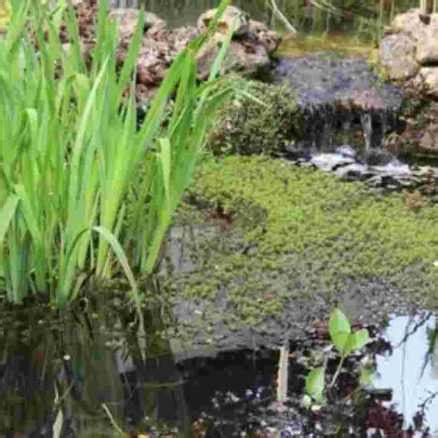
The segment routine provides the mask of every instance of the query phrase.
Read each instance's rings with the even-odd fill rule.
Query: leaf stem
[[[336,370],[330,383],[328,387],[328,388],[332,388],[336,382],[337,379],[342,369],[346,356],[344,355],[342,355]]]

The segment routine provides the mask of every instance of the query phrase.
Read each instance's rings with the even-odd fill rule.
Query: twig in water
[[[296,29],[289,21],[281,11],[278,7],[275,1],[276,0],[271,0],[271,6],[274,14],[284,25],[288,31],[294,34],[298,34]]]

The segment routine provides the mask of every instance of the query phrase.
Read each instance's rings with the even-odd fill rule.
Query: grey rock
[[[434,64],[438,62],[438,22],[434,22],[424,28],[426,29],[422,33],[422,38],[419,38],[417,44],[417,49],[416,58],[419,64],[423,65]]]
[[[221,69],[222,74],[229,72],[238,72],[248,76],[255,76],[260,72],[269,68],[271,61],[270,57],[264,45],[259,43],[251,44],[250,42],[250,47],[244,44],[240,41],[232,41],[227,53]],[[198,75],[200,79],[207,79],[210,73],[211,67],[218,54],[221,47],[220,44],[221,37],[218,33],[206,44],[202,48],[197,57],[198,65]]]
[[[131,8],[117,8],[110,11],[109,18],[115,20],[118,26],[120,40],[127,44],[134,34],[141,11],[139,9]],[[145,12],[145,19],[144,32],[148,31],[153,28],[165,28],[167,23],[155,14],[149,12]]]
[[[217,24],[218,33],[224,38],[232,28],[234,31],[234,36],[243,36],[248,34],[249,30],[250,22],[248,14],[247,14],[235,6],[228,6]],[[208,29],[210,22],[214,19],[217,9],[210,9],[201,15],[198,20],[197,25],[199,31],[204,32]]]
[[[438,67],[422,67],[420,71],[418,76],[420,81],[426,88],[427,93],[431,96],[438,97]]]
[[[390,79],[395,80],[405,80],[411,78],[417,74],[419,67],[415,57],[416,51],[416,42],[409,34],[403,33],[393,34],[384,37],[379,48],[379,57],[380,63],[387,73]]]
[[[264,23],[250,19],[249,24],[249,35],[256,38],[265,48],[269,54],[274,53],[277,49],[281,41],[281,38],[278,33],[268,28]]]
[[[420,9],[412,9],[407,12],[397,15],[392,22],[390,27],[393,32],[400,33],[407,33],[416,40],[421,37],[422,33],[426,27],[425,23],[421,20],[420,15]]]

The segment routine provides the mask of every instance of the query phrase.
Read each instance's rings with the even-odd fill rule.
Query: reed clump
[[[161,245],[175,210],[191,178],[208,130],[218,109],[233,91],[233,82],[216,77],[227,47],[225,43],[213,67],[209,80],[201,84],[196,80],[196,53],[208,37],[208,33],[191,42],[176,58],[152,102],[143,122],[138,126],[135,99],[135,76],[136,58],[142,40],[143,16],[139,21],[123,67],[119,68],[116,61],[117,41],[117,26],[108,19],[108,1],[101,1],[97,18],[96,41],[88,65],[81,56],[78,25],[73,9],[60,2],[52,9],[41,1],[15,2],[7,35],[0,43],[0,263],[1,287],[10,301],[19,303],[29,294],[48,293],[53,302],[61,307],[75,297],[90,279],[111,279],[122,268],[133,290],[137,293],[136,273],[151,275],[158,260]],[[66,24],[70,40],[70,50],[64,50],[59,36],[62,23]],[[126,217],[126,200],[131,193],[132,200],[129,222]],[[228,2],[224,0],[218,9],[218,16],[222,13]],[[141,188],[137,179],[140,172],[143,176]]]

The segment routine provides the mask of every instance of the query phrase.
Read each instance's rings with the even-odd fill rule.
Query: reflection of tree
[[[98,425],[108,423],[106,414],[102,408],[102,402],[106,405],[117,423],[122,427],[142,427],[145,418],[160,422],[182,425],[186,417],[184,400],[180,380],[168,341],[161,336],[164,329],[159,311],[145,312],[147,354],[141,351],[137,328],[134,315],[122,310],[110,316],[103,311],[98,319],[90,320],[85,313],[78,317],[79,323],[72,325],[64,330],[58,342],[63,348],[63,355],[68,354],[72,358],[68,361],[64,361],[63,390],[72,387],[65,404],[65,416],[70,419],[71,427],[77,431],[97,430]],[[110,328],[109,333],[104,333],[102,326]],[[118,326],[118,334],[114,330],[114,326]],[[108,348],[108,342],[112,342],[112,348]]]
[[[37,326],[37,321],[41,315],[30,312],[26,314],[19,312],[7,312],[2,308],[3,325],[9,318],[12,322],[0,338],[0,348],[2,359],[0,366],[0,435],[4,437],[5,433],[30,434],[40,428],[51,424],[53,415],[52,410],[52,405],[55,395],[53,377],[57,365],[49,359],[53,354],[54,348],[49,338],[42,328]]]
[[[161,308],[156,308],[147,312],[145,316],[146,330],[148,334],[146,341],[146,354],[142,354],[137,333],[133,332],[125,338],[128,351],[134,365],[133,373],[128,373],[126,377],[131,384],[131,408],[137,408],[139,416],[147,417],[158,423],[163,423],[177,426],[189,435],[190,423],[183,391],[183,383],[172,352],[169,340],[165,333],[166,329],[162,319]]]
[[[425,360],[425,367],[427,362],[426,361],[430,360],[431,368],[431,377],[434,379],[438,379],[438,318],[435,316],[435,327],[433,328],[427,327],[428,347],[428,351]]]
[[[27,316],[22,325],[24,333],[11,327],[0,339],[0,352],[3,359],[0,363],[0,436],[14,432],[29,436],[51,430],[59,407],[55,405],[55,392],[59,394],[63,416],[63,436],[113,436],[113,429],[101,405],[105,403],[115,420],[125,430],[146,428],[144,420],[148,416],[153,422],[165,422],[186,430],[190,427],[180,378],[168,341],[162,338],[164,327],[158,311],[148,312],[144,315],[148,325],[146,361],[140,347],[135,320],[135,312],[131,314],[122,309],[115,311],[102,307],[99,316],[91,318],[85,310],[71,317],[66,311],[62,320],[53,321],[48,325],[41,325],[36,322],[44,316],[39,315],[32,320]],[[20,318],[14,314],[10,320],[16,321]]]

